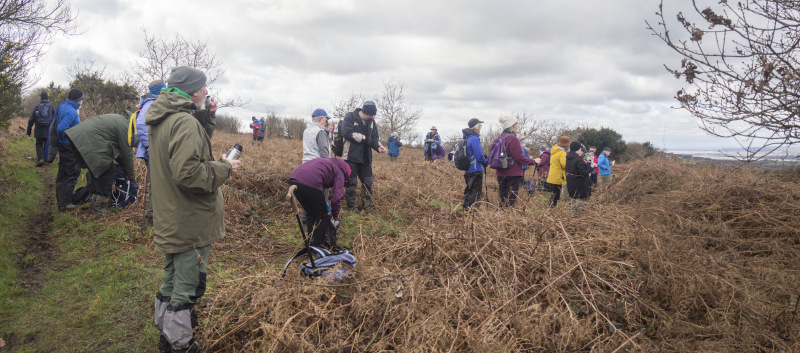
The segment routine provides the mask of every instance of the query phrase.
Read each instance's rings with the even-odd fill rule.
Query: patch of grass
[[[6,345],[5,349],[12,352],[45,351],[79,352],[92,351],[153,351],[157,344],[158,332],[152,325],[152,301],[161,279],[161,262],[152,260],[159,258],[152,248],[140,243],[145,239],[135,239],[136,225],[123,223],[82,221],[81,216],[86,210],[54,214],[51,232],[46,240],[51,248],[49,257],[32,253],[20,258],[29,236],[29,217],[37,212],[43,193],[43,174],[52,177],[58,167],[54,165],[39,169],[23,157],[32,154],[33,140],[21,139],[10,143],[8,150],[12,158],[0,167],[0,203],[4,206],[0,210],[0,275],[0,334]],[[19,277],[20,265],[35,266],[41,275],[40,288],[30,291],[24,287],[30,279]],[[105,217],[115,217],[117,213],[110,213]]]
[[[25,291],[17,282],[18,270],[17,256],[24,247],[24,230],[26,226],[27,217],[35,212],[40,197],[41,179],[32,163],[21,157],[18,157],[0,165],[0,180],[5,182],[0,187],[2,191],[0,198],[0,242],[0,295],[0,322],[4,323],[0,327],[2,331],[9,314],[6,303],[24,295]],[[22,156],[29,150],[27,143],[32,146],[32,142],[25,140],[10,142],[8,151],[15,156]],[[35,260],[27,257],[21,261],[30,261]]]

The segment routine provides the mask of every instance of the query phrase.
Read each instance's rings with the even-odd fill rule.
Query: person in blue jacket
[[[58,170],[55,183],[57,204],[59,211],[75,209],[77,206],[72,203],[72,196],[79,176],[81,172],[81,167],[78,162],[74,146],[73,147],[65,134],[66,130],[81,123],[80,122],[78,111],[84,99],[84,94],[80,89],[73,88],[69,92],[66,100],[59,104],[56,113],[58,120],[58,124],[56,128],[56,133],[58,138],[57,145],[59,157]]]
[[[441,145],[441,139],[436,126],[432,126],[430,132],[426,134],[424,147],[424,151],[425,161],[433,161],[433,152],[436,147],[437,143]]]
[[[403,145],[397,137],[397,132],[392,132],[388,141],[388,154],[390,157],[390,161],[396,162],[399,155],[399,148]]]
[[[603,149],[603,151],[598,157],[597,168],[598,166],[600,176],[602,177],[603,183],[603,189],[607,189],[606,188],[608,184],[611,180],[611,165],[608,157],[609,157],[612,151],[610,148],[607,147]]]
[[[150,106],[157,98],[163,88],[166,88],[164,81],[159,79],[151,82],[148,87],[149,92],[142,96],[138,105],[139,109],[136,120],[137,126],[137,133],[139,140],[135,157],[145,160],[146,172],[148,179],[150,174],[149,151],[148,126],[145,122],[145,115]],[[151,189],[148,188],[147,202],[147,210],[145,215],[147,225],[152,225],[153,214],[151,196]]]
[[[468,123],[468,128],[462,130],[463,138],[467,138],[467,155],[470,159],[470,165],[469,169],[465,171],[464,177],[466,185],[464,192],[463,210],[468,210],[482,195],[483,171],[488,162],[487,158],[484,154],[482,149],[479,135],[483,122],[476,118],[472,118]]]

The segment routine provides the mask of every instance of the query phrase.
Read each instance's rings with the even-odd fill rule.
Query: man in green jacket
[[[92,209],[97,212],[106,212],[116,175],[115,160],[125,169],[126,175],[130,178],[135,178],[135,172],[132,149],[128,143],[128,119],[121,115],[113,114],[105,114],[87,120],[65,131],[67,137],[76,150],[79,164],[88,168],[91,175]]]
[[[155,326],[162,332],[158,348],[163,352],[192,352],[200,349],[191,332],[197,325],[197,315],[193,304],[205,293],[208,256],[211,243],[224,237],[224,205],[220,187],[238,168],[239,160],[214,159],[210,140],[214,127],[216,104],[212,99],[209,107],[204,106],[207,91],[205,74],[193,67],[181,66],[172,69],[165,88],[145,114],[145,122],[149,127],[148,137],[151,172],[154,241],[155,249],[165,255],[165,264],[162,284],[155,298]],[[197,111],[207,111],[207,114],[191,115]]]

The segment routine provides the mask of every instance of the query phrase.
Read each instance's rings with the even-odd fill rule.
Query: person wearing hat
[[[258,133],[257,131],[256,141],[258,141],[263,142],[264,138],[265,138],[267,126],[265,120],[266,119],[262,116],[258,121],[257,128]]]
[[[148,86],[148,92],[141,96],[138,104],[139,110],[136,114],[137,133],[139,141],[135,157],[143,159],[145,163],[147,176],[150,175],[148,125],[145,122],[145,115],[150,106],[156,99],[166,85],[163,80],[159,79],[150,82]],[[148,189],[147,201],[148,199],[147,209],[145,213],[146,223],[152,227],[152,189]]]
[[[340,136],[344,139],[342,158],[347,162],[351,169],[350,180],[350,186],[346,188],[345,197],[348,211],[359,213],[355,190],[358,180],[361,180],[361,197],[364,208],[367,212],[374,212],[372,197],[373,174],[372,167],[372,150],[385,154],[388,150],[380,143],[378,129],[374,119],[378,109],[373,101],[365,101],[361,108],[357,108],[352,112],[347,113],[340,126]]]
[[[592,172],[589,180],[589,184],[590,188],[591,188],[598,184],[599,167],[594,167],[592,170]],[[598,157],[596,153],[596,147],[592,146],[590,146],[588,151],[588,155],[591,156],[592,160],[592,164],[596,166],[598,165]]]
[[[602,178],[603,182],[603,189],[606,189],[607,185],[610,183],[612,174],[611,169],[611,164],[609,158],[612,151],[610,147],[605,147],[602,152],[598,157],[598,161],[597,165],[599,170],[599,173]]]
[[[433,161],[433,151],[436,147],[436,143],[441,144],[441,139],[438,133],[436,126],[432,126],[430,132],[426,134],[425,140],[424,151],[425,161]]]
[[[258,119],[254,116],[253,115],[251,124],[248,126],[252,129],[253,135],[252,137],[254,142],[258,140],[258,136],[259,126],[260,123]]]
[[[215,157],[211,142],[215,126],[216,101],[212,98],[206,107],[206,75],[195,67],[181,66],[172,69],[166,86],[144,116],[149,128],[149,146],[152,191],[154,244],[156,251],[163,253],[165,262],[162,283],[154,299],[155,325],[161,333],[159,347],[160,351],[183,351],[200,350],[192,332],[197,325],[194,303],[204,294],[206,286],[206,272],[211,244],[225,236],[224,203],[220,186],[238,170],[239,161],[226,159],[222,150]]]
[[[311,113],[312,123],[303,131],[303,151],[302,164],[316,158],[329,158],[331,155],[330,150],[330,146],[327,132],[329,129],[328,121],[330,118],[325,110],[321,109],[316,109]]]
[[[59,211],[71,210],[78,207],[72,203],[72,197],[81,169],[76,156],[74,148],[65,134],[66,130],[80,124],[78,111],[84,99],[84,94],[80,89],[73,88],[69,92],[65,101],[59,104],[56,113],[58,123],[56,127],[57,147],[59,156],[58,171],[55,184],[56,192],[56,200]]]
[[[500,208],[511,207],[515,204],[518,195],[518,191],[523,179],[523,165],[533,165],[537,162],[524,155],[520,142],[516,135],[518,128],[518,122],[516,118],[510,117],[501,117],[500,122],[503,127],[502,133],[498,136],[498,140],[502,141],[504,151],[508,159],[508,167],[504,169],[496,169],[496,173],[499,186],[498,185]]]
[[[403,145],[397,136],[397,132],[392,132],[389,138],[387,143],[388,147],[388,153],[391,162],[396,162],[399,156],[399,148]]]
[[[566,183],[566,174],[565,174],[567,150],[569,147],[571,142],[569,136],[561,136],[556,144],[551,149],[549,175],[547,179],[547,183],[551,184],[552,193],[549,204],[549,207],[556,207],[561,195],[563,187]]]
[[[127,177],[135,180],[134,155],[131,145],[138,145],[138,137],[134,135],[132,139],[128,139],[129,134],[133,135],[129,129],[130,118],[116,114],[104,114],[90,119],[72,128],[68,129],[65,133],[74,149],[79,165],[88,169],[91,176],[92,208],[95,212],[108,212],[108,204],[112,196],[112,186],[115,182],[116,172],[115,161],[124,167],[124,172]]]
[[[588,181],[591,171],[591,165],[588,166],[584,159],[582,150],[583,146],[580,142],[572,141],[569,146],[569,151],[566,156],[566,163],[565,168],[566,182],[568,194],[571,199],[578,202],[588,199],[590,195],[590,191]]]
[[[546,146],[542,145],[539,149],[540,154],[539,161],[537,164],[538,175],[541,180],[545,180],[549,176],[550,160],[550,150]]]
[[[465,171],[464,176],[466,186],[464,192],[464,200],[462,206],[464,210],[468,210],[475,202],[481,198],[483,190],[483,185],[484,171],[488,161],[483,152],[480,139],[480,133],[483,122],[476,118],[468,120],[468,128],[462,129],[462,138],[467,139],[466,148],[467,155],[470,160],[470,167]]]
[[[31,130],[35,123],[35,129],[33,130],[33,134],[36,140],[36,166],[39,167],[45,163],[45,157],[44,153],[49,129],[55,117],[56,110],[49,102],[48,92],[42,91],[40,95],[41,100],[34,108],[29,117],[27,129],[27,136],[31,136]]]

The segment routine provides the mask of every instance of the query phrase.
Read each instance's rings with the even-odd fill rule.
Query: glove
[[[355,139],[357,143],[361,143],[362,141],[365,137],[363,134],[359,133],[354,133],[352,134],[354,141]]]

